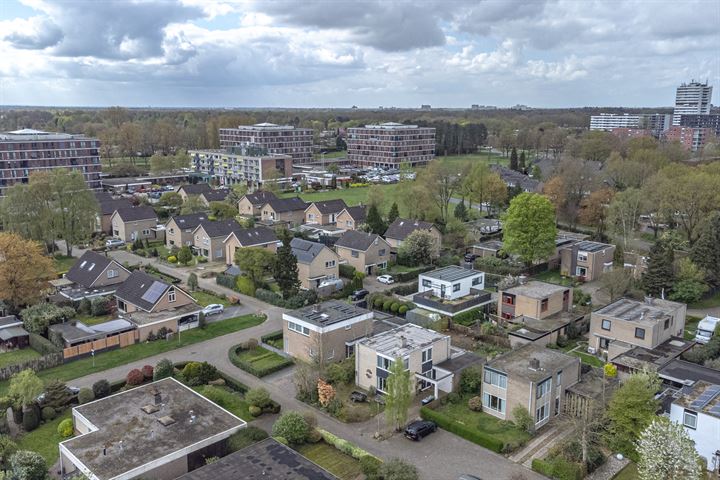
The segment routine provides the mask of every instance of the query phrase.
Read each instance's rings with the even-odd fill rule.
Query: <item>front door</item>
[[[372,273],[372,266],[367,266],[366,265],[365,270],[366,275],[371,275]]]

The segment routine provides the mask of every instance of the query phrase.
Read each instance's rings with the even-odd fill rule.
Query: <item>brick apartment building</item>
[[[348,159],[351,163],[365,167],[387,167],[396,168],[405,162],[413,167],[425,165],[435,158],[435,128],[425,127],[395,123],[383,123],[378,125],[367,125],[363,127],[349,128],[347,134]]]
[[[297,128],[287,125],[279,125],[268,123],[261,123],[249,126],[239,126],[235,128],[223,128],[219,129],[220,144],[222,148],[226,148],[248,145],[254,145],[264,150],[264,155],[273,154],[289,155],[295,164],[308,163],[312,161],[313,129]]]
[[[99,153],[100,142],[96,139],[83,136],[63,133],[53,133],[29,129],[23,129],[4,133],[0,133],[0,196],[5,196],[7,187],[20,183],[28,183],[30,174],[36,171],[44,171],[60,168],[68,168],[82,172],[89,188],[97,190],[101,188],[100,176],[101,168]]]
[[[715,133],[713,128],[698,128],[686,126],[673,126],[664,133],[666,141],[679,141],[685,149],[695,152],[701,150],[707,142]]]

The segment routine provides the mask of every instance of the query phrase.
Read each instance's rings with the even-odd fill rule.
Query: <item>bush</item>
[[[516,405],[512,411],[512,415],[514,423],[520,428],[524,430],[529,433],[532,433],[534,430],[534,420],[527,409],[521,405]]]
[[[378,472],[379,476],[384,480],[415,480],[419,479],[419,475],[415,466],[406,462],[403,460],[398,458],[394,458],[380,465]]]
[[[401,296],[405,296],[413,294],[418,291],[418,285],[417,281],[407,285],[399,285],[390,289],[391,292]]]
[[[378,476],[379,469],[382,464],[380,460],[375,457],[371,455],[366,455],[361,457],[359,461],[361,470],[368,480],[376,479]]]
[[[316,428],[318,423],[316,415],[312,412],[310,411],[306,411],[302,413],[302,414],[309,428],[314,429]]]
[[[390,307],[391,312],[393,313],[397,313],[401,305],[399,303],[395,302],[393,302]]]
[[[58,434],[63,438],[68,438],[72,436],[74,432],[73,420],[68,418],[60,422],[57,429]]]
[[[39,409],[35,404],[31,406],[27,406],[23,408],[23,413],[22,424],[25,431],[29,432],[35,429],[39,426],[40,422],[40,418]]]
[[[81,388],[78,395],[78,401],[81,405],[84,404],[91,402],[95,399],[95,397],[92,389],[85,387],[86,388]]]
[[[464,394],[479,394],[481,389],[483,378],[483,374],[482,367],[478,366],[471,366],[464,369],[461,373],[459,386],[460,388],[460,392]]]
[[[207,384],[210,381],[217,379],[219,375],[216,368],[207,362],[188,362],[182,370],[182,374],[184,378],[189,384],[194,386]]]
[[[61,307],[51,303],[39,303],[20,311],[20,315],[24,323],[24,327],[30,332],[42,335],[46,334],[48,326],[66,321],[72,318],[76,315],[74,308],[70,307]]]
[[[87,298],[83,298],[79,303],[77,310],[79,314],[80,313],[85,315],[89,315],[91,312],[91,301]]]
[[[154,370],[152,366],[150,365],[144,365],[141,370],[141,371],[143,375],[146,380],[152,380],[154,376]]]
[[[458,314],[453,317],[453,322],[461,325],[468,326],[474,325],[478,320],[482,320],[483,316],[482,307],[480,307]]]
[[[340,276],[345,278],[352,279],[353,279],[356,269],[352,266],[348,264],[340,264],[339,267],[339,272]]]
[[[94,398],[99,399],[106,397],[111,394],[111,390],[110,383],[106,380],[103,379],[98,381],[93,384],[92,389],[94,396]]]
[[[314,444],[319,442],[322,440],[322,436],[318,431],[317,429],[313,428],[311,428],[306,439],[307,442],[310,443]]]
[[[349,384],[353,382],[355,377],[355,366],[354,357],[351,357],[340,362],[333,363],[328,366],[326,370],[326,380],[333,385],[342,384]]]
[[[249,390],[245,395],[245,400],[252,406],[258,407],[260,410],[269,404],[271,400],[269,392],[264,388],[260,387]]]
[[[256,417],[260,417],[258,416],[262,415],[262,409],[254,405],[250,405],[248,409],[251,416]]]
[[[482,411],[483,404],[482,403],[482,398],[479,396],[472,396],[468,401],[468,408],[473,411]]]
[[[250,425],[247,426],[247,427],[230,436],[228,439],[228,448],[231,453],[242,449],[250,445],[268,438],[268,433],[260,428]]]
[[[422,419],[434,421],[438,426],[472,442],[484,447],[497,453],[501,453],[505,446],[503,442],[482,432],[460,424],[448,417],[427,407],[421,407],[420,412]]]
[[[408,306],[404,305],[401,305],[398,309],[398,314],[403,315],[408,311]]]
[[[170,263],[177,263],[177,257],[175,255],[171,255],[167,257],[167,261]]]
[[[174,373],[174,367],[172,362],[168,359],[161,359],[157,364],[154,369],[153,374],[153,379],[157,381],[164,378],[172,377]]]
[[[241,275],[236,278],[236,290],[243,294],[250,296],[254,296],[256,291],[256,287],[253,281],[249,278],[245,276]]]
[[[309,428],[307,423],[301,414],[297,412],[287,412],[278,419],[273,426],[272,431],[273,436],[278,437],[283,437],[291,444],[297,445],[305,442],[309,432]]]
[[[127,374],[126,379],[126,384],[130,386],[134,386],[141,385],[144,381],[144,376],[141,371],[142,370],[137,369],[133,369]]]
[[[111,310],[111,303],[107,297],[97,297],[92,300],[91,305],[91,314],[94,316],[100,316],[109,314]]]
[[[41,416],[43,421],[48,421],[53,420],[56,416],[57,414],[54,408],[50,407],[43,407],[41,411]]]
[[[456,392],[450,392],[447,396],[447,401],[454,404],[459,402],[461,398],[459,394]]]
[[[38,453],[31,451],[21,450],[11,455],[10,462],[12,473],[13,480],[45,480],[47,476],[48,467],[43,457]]]
[[[383,302],[382,307],[383,311],[389,311],[393,302],[393,300],[391,299],[387,299]]]

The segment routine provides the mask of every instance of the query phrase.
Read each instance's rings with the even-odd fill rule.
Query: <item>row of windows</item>
[[[646,332],[644,328],[636,327],[634,335],[636,339],[641,339],[641,340],[645,338],[645,334]],[[606,319],[602,319],[601,328],[604,330],[609,331],[611,330],[612,322]],[[669,328],[669,322],[667,319],[665,322],[665,329]]]
[[[505,413],[505,400],[499,397],[485,393],[484,392],[483,399],[483,407],[497,412],[503,414]]]
[[[288,329],[294,331],[303,335],[308,336],[310,335],[310,330],[306,327],[296,323],[289,321],[288,322]]]
[[[499,372],[485,368],[484,373],[484,382],[504,389],[507,388],[507,376]]]

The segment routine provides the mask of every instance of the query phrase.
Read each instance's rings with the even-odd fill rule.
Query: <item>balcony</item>
[[[415,294],[413,298],[413,302],[422,307],[451,316],[468,309],[486,304],[492,302],[491,293],[486,291],[472,288],[469,295],[453,300],[447,299],[442,299],[434,295],[432,289],[422,293]]]

